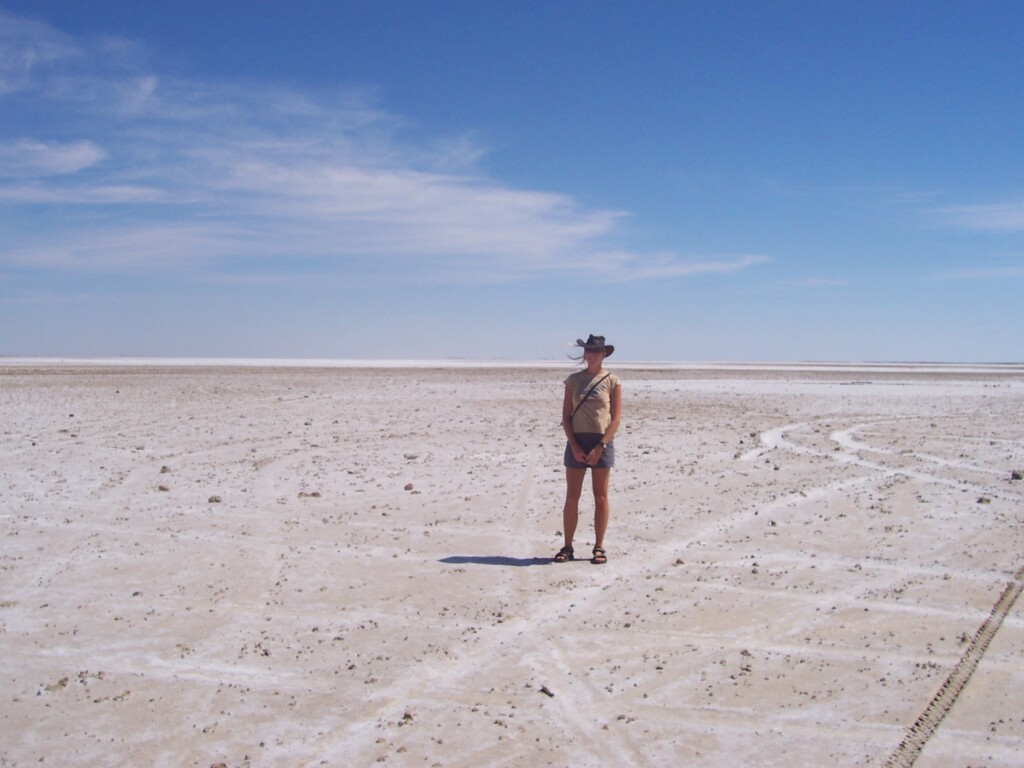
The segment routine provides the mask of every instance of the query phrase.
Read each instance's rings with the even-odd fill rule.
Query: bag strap
[[[604,380],[608,378],[612,373],[607,373],[603,377],[594,384],[575,407],[570,417],[570,424],[571,426],[576,413],[579,409],[596,390]]]

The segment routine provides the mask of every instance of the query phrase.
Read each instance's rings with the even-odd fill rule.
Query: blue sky
[[[384,2],[112,1],[0,0],[0,355],[389,358],[438,357],[560,359],[568,342],[592,332],[606,334],[622,360],[815,360],[1024,361],[1024,6],[1017,2]]]

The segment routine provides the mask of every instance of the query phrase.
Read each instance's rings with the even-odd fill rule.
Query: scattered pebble
[[[919,483],[916,474],[879,477],[835,458],[832,432],[861,424],[860,402],[834,403],[836,426],[825,424],[818,409],[790,413],[787,399],[762,409],[741,390],[721,413],[691,408],[689,392],[635,404],[632,451],[660,455],[684,478],[685,494],[647,463],[617,480],[622,512],[610,530],[616,550],[644,550],[644,557],[618,558],[612,572],[517,567],[541,562],[564,495],[563,469],[549,459],[547,414],[524,416],[515,426],[530,433],[508,444],[510,460],[495,467],[489,440],[468,420],[457,444],[429,441],[403,423],[371,419],[379,393],[359,404],[335,449],[327,436],[304,437],[293,391],[282,400],[263,387],[258,400],[234,402],[238,374],[201,374],[231,386],[202,395],[233,408],[177,417],[178,389],[149,399],[154,435],[90,419],[79,444],[53,432],[60,417],[26,427],[43,448],[13,458],[17,494],[4,522],[5,567],[22,582],[54,587],[0,593],[0,636],[36,625],[30,641],[45,649],[96,639],[128,653],[152,647],[186,669],[200,668],[228,646],[270,686],[233,675],[176,720],[175,697],[142,679],[130,699],[125,675],[76,677],[71,656],[25,656],[25,671],[12,671],[6,707],[27,723],[34,714],[54,721],[68,750],[92,748],[88,716],[118,725],[109,734],[126,742],[136,737],[130,718],[113,721],[118,700],[166,717],[168,737],[184,743],[208,723],[195,763],[213,768],[251,762],[224,723],[261,712],[315,731],[323,705],[345,707],[371,692],[395,705],[385,720],[368,708],[366,742],[352,758],[365,764],[447,764],[502,737],[542,764],[563,704],[594,696],[600,705],[592,723],[616,743],[635,720],[638,738],[665,754],[702,726],[671,715],[673,693],[751,726],[779,705],[808,726],[811,760],[828,763],[829,736],[809,724],[822,710],[914,713],[971,639],[974,619],[948,632],[948,617],[888,611],[903,601],[969,599],[972,612],[988,607],[971,572],[1004,569],[1019,542],[1020,500],[1009,490],[1024,487],[1007,445],[1019,434],[979,407],[961,417],[935,399],[942,424],[929,430],[915,416],[908,436],[898,420],[851,432],[860,441],[893,449],[870,458],[951,483]],[[111,524],[95,537],[95,585],[82,564],[38,557],[37,520],[67,552],[82,536],[92,502]],[[918,459],[937,453],[954,461],[967,447],[946,438],[983,429],[1000,437],[1000,446],[967,458],[990,469],[991,498],[949,466]],[[554,681],[564,701],[543,703],[556,693],[522,670],[549,662],[548,645],[553,637],[578,642]],[[273,729],[249,733],[252,764],[281,761],[287,747]],[[728,763],[728,745],[694,736],[695,762]],[[195,503],[212,484],[233,498],[221,513],[197,516]],[[736,436],[793,422],[781,445],[758,448],[759,431],[737,444]],[[675,406],[689,414],[694,430],[667,429],[658,414]],[[185,693],[210,686],[202,674],[160,679]],[[892,665],[891,650],[937,656],[938,664]],[[577,552],[592,544],[589,499],[577,533]],[[888,558],[926,566],[896,582]],[[944,543],[955,534],[972,543],[969,563]],[[136,444],[176,462],[162,466],[130,451]],[[329,424],[335,399],[326,396],[314,423]],[[965,502],[972,496],[996,510],[964,515]],[[438,398],[438,418],[452,416],[450,399]],[[991,715],[1004,740],[1020,734]],[[176,478],[152,486],[152,467]],[[281,424],[259,415],[265,398]],[[778,647],[779,632],[792,632],[791,647]],[[431,493],[400,479],[414,473]],[[869,413],[888,413],[888,399]]]

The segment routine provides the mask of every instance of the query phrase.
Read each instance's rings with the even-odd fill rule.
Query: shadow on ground
[[[450,556],[439,561],[446,564],[470,564],[515,567],[521,567],[551,564],[551,558],[516,558],[501,556]]]

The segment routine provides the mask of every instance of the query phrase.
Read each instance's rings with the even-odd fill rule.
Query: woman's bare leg
[[[592,484],[595,503],[595,547],[603,548],[605,534],[608,526],[610,511],[608,493],[610,473],[610,468],[595,468],[591,470],[592,476]]]
[[[578,522],[578,509],[586,470],[566,467],[566,496],[563,511],[563,527],[566,546],[571,548]]]

